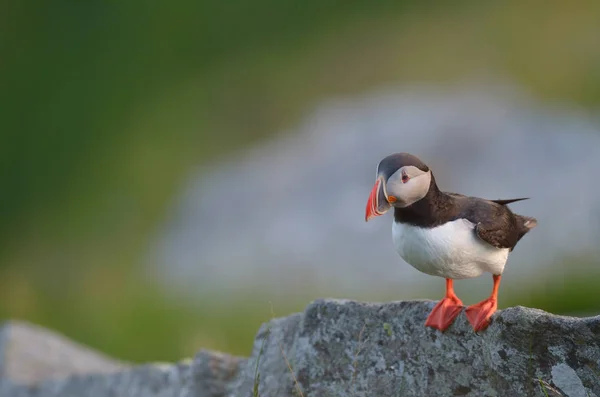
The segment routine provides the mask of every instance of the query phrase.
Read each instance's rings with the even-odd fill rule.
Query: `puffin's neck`
[[[397,223],[403,223],[423,227],[435,227],[445,222],[447,217],[445,216],[452,205],[450,197],[442,192],[438,187],[432,173],[429,190],[425,197],[407,207],[402,208],[394,207],[394,221]]]

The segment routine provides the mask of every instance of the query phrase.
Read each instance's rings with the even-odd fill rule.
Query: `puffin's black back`
[[[432,177],[432,185],[427,195],[421,200],[405,208],[395,208],[394,213],[395,222],[409,224],[420,227],[429,228],[439,226],[445,223],[460,219],[465,219],[475,224],[475,232],[478,237],[497,248],[508,248],[512,250],[520,239],[536,225],[537,221],[533,218],[515,214],[506,206],[507,203],[517,201],[522,199],[504,200],[490,200],[474,197],[470,197],[459,194],[439,191]]]

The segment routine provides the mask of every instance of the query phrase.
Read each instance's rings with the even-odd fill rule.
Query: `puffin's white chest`
[[[492,246],[477,237],[474,231],[474,224],[465,219],[459,219],[434,228],[423,228],[394,222],[392,231],[394,244],[399,255],[408,263],[421,272],[446,278],[457,279],[474,278],[486,272],[498,275],[502,273],[509,253],[509,249],[500,249]]]

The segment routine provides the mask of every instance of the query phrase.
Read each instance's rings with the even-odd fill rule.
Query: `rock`
[[[50,331],[22,323],[11,322],[4,326],[0,332],[0,397],[157,397],[162,396],[197,397],[226,397],[228,383],[235,377],[244,359],[206,350],[200,351],[193,360],[185,360],[176,364],[163,364],[157,363],[138,366],[130,366],[105,357],[82,346],[77,345]]]
[[[67,378],[57,380],[53,379],[40,382],[38,384],[26,386],[0,383],[0,397],[144,397],[165,397],[169,396],[188,397],[226,397],[228,383],[237,374],[239,365],[243,362],[243,359],[209,351],[202,351],[192,360],[185,360],[176,364],[150,364],[124,369],[120,372],[109,374],[91,374],[85,375],[77,374]]]
[[[244,359],[210,351],[201,351],[194,359],[175,364],[151,364],[134,367],[120,367],[116,371],[89,373],[74,370],[70,376],[57,379],[53,374],[67,375],[72,365],[61,368],[65,360],[55,360],[44,371],[50,378],[19,385],[0,378],[0,397],[135,397],[139,396],[218,397],[276,397],[457,396],[497,396],[600,397],[600,317],[580,318],[557,316],[535,309],[517,307],[499,311],[488,329],[478,334],[474,334],[463,313],[445,333],[422,326],[435,302],[419,301],[372,304],[335,300],[318,300],[309,305],[305,312],[273,320],[261,327],[255,340],[251,357]],[[25,358],[4,353],[0,368],[15,367],[9,362]],[[46,331],[37,330],[38,347],[44,353],[42,340]],[[68,350],[76,358],[80,352]],[[48,355],[34,352],[35,357]]]
[[[18,384],[33,384],[43,379],[60,378],[74,374],[99,373],[111,373],[123,369],[127,364],[111,359],[100,353],[69,340],[63,336],[40,327],[20,321],[9,321],[0,328],[0,379],[6,379]]]
[[[478,334],[473,332],[463,313],[445,334],[422,325],[436,302],[418,301],[378,304],[367,304],[348,301],[320,300],[309,305],[304,314],[276,320],[262,327],[255,342],[252,356],[231,390],[230,397],[252,396],[256,373],[260,374],[258,385],[259,395],[336,397],[401,396],[600,396],[600,316],[582,319],[552,315],[539,310],[517,307],[499,311],[488,329]],[[266,340],[261,354],[262,340]]]

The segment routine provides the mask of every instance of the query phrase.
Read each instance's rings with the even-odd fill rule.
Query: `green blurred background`
[[[177,360],[205,347],[246,355],[259,325],[273,316],[269,303],[246,292],[224,304],[217,299],[176,299],[166,295],[140,264],[151,239],[191,167],[206,164],[224,154],[252,144],[295,124],[319,100],[344,95],[357,95],[373,87],[406,82],[451,82],[469,76],[506,75],[542,100],[574,103],[593,114],[600,101],[600,2],[520,2],[302,1],[257,0],[154,2],[81,1],[3,1],[0,11],[0,177],[0,319],[19,318],[54,328],[79,341],[127,361]],[[511,294],[501,303],[531,305],[560,313],[589,312],[600,308],[600,304],[585,299],[596,291],[596,277],[541,283],[526,294]],[[276,316],[302,309],[309,302],[303,297],[273,303]],[[573,267],[598,263],[584,253],[568,260]]]

